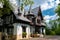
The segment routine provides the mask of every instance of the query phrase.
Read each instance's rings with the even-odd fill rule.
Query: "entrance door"
[[[22,26],[23,32],[26,32],[26,27],[24,26]]]
[[[40,27],[35,27],[35,33],[40,33],[40,29],[39,31]]]

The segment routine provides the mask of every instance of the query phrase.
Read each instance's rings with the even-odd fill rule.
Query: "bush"
[[[50,34],[51,35],[56,35],[55,31],[51,31]]]
[[[23,38],[26,37],[27,33],[25,32],[22,33]]]

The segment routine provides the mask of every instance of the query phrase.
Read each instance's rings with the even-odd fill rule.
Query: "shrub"
[[[55,35],[56,34],[55,31],[51,31],[50,35]]]
[[[22,33],[23,38],[26,37],[27,33],[25,32]]]

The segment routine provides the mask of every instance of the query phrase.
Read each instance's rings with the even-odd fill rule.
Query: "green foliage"
[[[60,35],[60,3],[59,3],[55,11],[59,17],[56,21],[58,21],[58,24],[56,30],[55,29],[56,35]]]
[[[50,35],[51,30],[47,27],[46,28],[46,35]]]
[[[22,35],[27,35],[27,33],[25,32],[23,32]]]
[[[0,2],[3,2],[3,0],[0,0]]]
[[[59,17],[57,20],[59,23],[60,21],[60,3],[59,3],[56,9],[55,10],[55,11]]]
[[[22,1],[25,6],[30,5],[32,5],[34,2],[31,0],[22,0]]]
[[[51,31],[50,34],[51,35],[56,35],[55,31]]]
[[[20,4],[21,10],[23,10],[25,6],[31,5],[35,3],[31,0],[22,0]],[[20,1],[21,0],[19,0],[19,1]]]
[[[27,33],[25,32],[22,33],[23,38],[26,37]]]
[[[9,0],[0,0],[1,3],[2,1],[3,7],[4,8],[0,8],[0,16],[4,15],[5,14],[9,14],[13,8],[10,3]]]
[[[59,17],[59,18],[55,20],[51,20],[49,23],[51,27],[51,29],[47,28],[46,29],[46,34],[51,35],[60,35],[60,3],[59,3],[55,11]]]
[[[59,24],[55,31],[56,31],[56,34],[59,35],[60,35],[60,24]]]
[[[46,28],[46,35],[56,35],[55,31],[50,30],[52,29]]]
[[[55,11],[58,15],[59,17],[60,15],[60,5],[59,3]]]
[[[56,20],[52,20],[48,23],[50,24],[50,28],[48,27],[46,27],[46,34],[49,35],[60,35],[60,22]]]

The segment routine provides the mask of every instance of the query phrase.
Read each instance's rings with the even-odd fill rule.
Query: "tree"
[[[59,3],[55,11],[59,17],[56,21],[58,21],[58,28],[56,30],[56,34],[60,35],[60,3]]]
[[[49,28],[46,24],[47,28],[46,26],[46,34],[49,35],[55,35],[56,34],[55,31],[57,27],[57,24],[55,20],[50,20],[49,23]]]
[[[59,3],[55,11],[58,15],[59,17],[60,15],[60,3]]]
[[[50,27],[52,28],[48,28],[47,26],[46,30],[46,34],[51,35],[60,35],[60,22],[59,22],[56,20],[50,20],[49,24],[52,25]]]
[[[20,7],[21,7],[21,10],[23,10],[25,6],[30,5],[31,6],[34,2],[31,0],[21,0]],[[20,0],[19,0],[19,1],[20,1]]]
[[[59,17],[57,20],[58,21],[60,21],[60,3],[59,3],[56,9],[55,10],[55,11]]]
[[[30,1],[30,6],[29,11],[31,14],[31,8],[34,3],[33,1]]]
[[[9,1],[10,0],[0,0],[1,3],[2,1],[3,7],[4,8],[0,8],[0,16],[4,15],[5,14],[9,14],[11,11],[13,7],[11,5]]]

